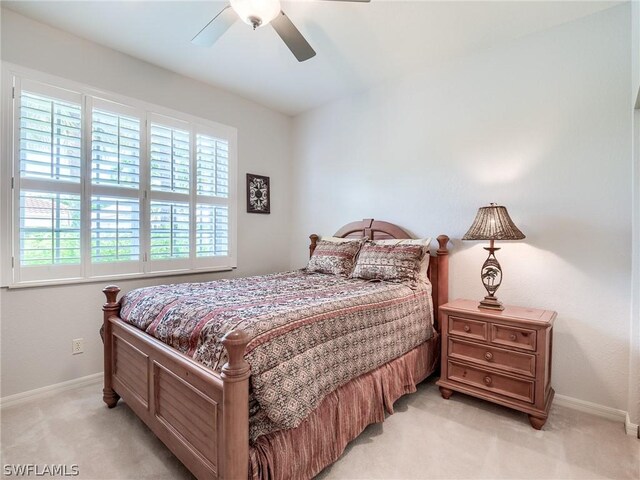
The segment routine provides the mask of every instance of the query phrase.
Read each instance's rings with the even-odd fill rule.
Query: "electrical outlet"
[[[83,353],[84,349],[84,342],[83,338],[79,338],[77,339],[73,339],[72,342],[72,354],[74,355]]]

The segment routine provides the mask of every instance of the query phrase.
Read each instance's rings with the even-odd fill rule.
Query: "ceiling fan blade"
[[[283,11],[274,19],[270,23],[284,42],[300,63],[311,58],[317,54]]]
[[[238,19],[237,15],[233,10],[229,4],[224,9],[215,16],[191,41],[193,43],[197,45],[210,47],[225,33],[234,22]]]

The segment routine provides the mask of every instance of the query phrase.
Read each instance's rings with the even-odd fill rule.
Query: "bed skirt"
[[[433,373],[437,365],[440,351],[440,340],[437,332],[431,339],[398,358],[349,382],[328,395],[297,428],[279,431],[259,437],[250,448],[249,477],[256,480],[310,479],[339,458],[349,442],[353,440],[370,424],[384,422],[385,411],[392,415],[394,402],[405,394],[416,392],[416,385]]]

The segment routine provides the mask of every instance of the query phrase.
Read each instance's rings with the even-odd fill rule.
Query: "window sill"
[[[219,267],[187,270],[178,270],[148,273],[139,273],[127,275],[113,275],[97,277],[85,278],[59,279],[42,281],[23,282],[5,285],[1,286],[10,290],[17,289],[39,287],[56,286],[82,284],[91,284],[100,283],[104,284],[113,283],[119,281],[140,280],[163,277],[191,275],[203,274],[210,273],[227,272],[235,270],[238,267],[232,266]]]

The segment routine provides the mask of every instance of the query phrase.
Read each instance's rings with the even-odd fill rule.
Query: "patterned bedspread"
[[[237,328],[245,329],[250,339],[245,357],[251,367],[250,435],[253,441],[259,436],[276,430],[296,427],[329,393],[350,380],[402,355],[433,336],[431,286],[424,283],[413,289],[405,285],[342,278],[338,276],[296,271],[269,275],[207,282],[146,287],[127,293],[122,300],[121,318],[214,370],[220,371],[227,358],[220,341],[227,332]]]

